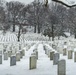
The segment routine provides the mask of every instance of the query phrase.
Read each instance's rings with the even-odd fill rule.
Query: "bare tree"
[[[9,17],[9,22],[12,22],[13,26],[13,32],[15,32],[16,19],[16,18],[19,14],[19,10],[25,5],[17,1],[12,1],[8,3],[7,2],[7,6]]]

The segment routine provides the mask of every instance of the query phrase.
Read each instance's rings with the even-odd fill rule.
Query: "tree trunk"
[[[38,33],[40,33],[40,27],[38,23]]]
[[[54,41],[54,27],[52,23],[52,41]]]
[[[13,25],[13,32],[15,32],[15,22]]]
[[[19,27],[18,38],[18,42],[20,42],[20,36],[21,24]]]
[[[15,17],[14,15],[13,22],[13,32],[15,32]]]
[[[38,1],[37,12],[37,21],[38,29],[38,33],[40,33],[40,28],[39,17],[40,17],[39,14],[39,2],[40,4],[39,0]]]
[[[34,27],[34,33],[36,33],[36,24]]]
[[[36,33],[36,22],[35,24],[36,20],[36,16],[35,13],[36,15],[35,5],[34,3],[34,33]]]

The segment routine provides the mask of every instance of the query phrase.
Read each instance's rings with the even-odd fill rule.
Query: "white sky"
[[[26,4],[28,4],[33,1],[35,0],[5,0],[9,2],[10,1],[18,1],[22,2]]]
[[[34,1],[35,0],[5,0],[9,2],[10,1],[17,1],[24,2],[22,3],[28,4]],[[50,2],[52,0],[47,0]],[[42,0],[40,0],[40,1],[41,1]],[[43,1],[44,1],[45,0],[43,0]]]
[[[22,2],[26,4],[28,4],[34,1],[35,0],[5,0],[8,1],[18,1]],[[67,2],[68,1],[69,4],[71,1],[74,2],[75,1],[76,3],[76,0],[62,0],[62,1]],[[47,0],[50,2],[52,0]],[[41,1],[42,0],[40,0],[40,1]],[[44,1],[45,0],[43,0],[43,1]]]

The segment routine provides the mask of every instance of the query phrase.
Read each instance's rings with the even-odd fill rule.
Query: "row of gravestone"
[[[67,46],[66,48],[62,48],[61,50],[63,51],[57,51],[63,54],[63,56],[66,56],[67,54],[68,58],[68,59],[72,59],[73,57],[73,52],[74,54],[74,62],[76,62],[76,51],[72,50],[68,50]],[[55,47],[52,48],[57,49]]]
[[[13,50],[15,49],[18,50],[16,49],[20,50],[24,48],[25,47],[34,45],[36,43],[31,42],[30,44],[29,42],[23,43],[15,42],[17,43],[0,43],[0,49],[3,50],[3,49],[8,50]]]
[[[38,56],[38,52],[36,48],[35,50],[34,48],[33,53],[31,53],[31,55],[29,59],[29,68],[30,70],[35,69],[36,69],[37,65]]]
[[[56,50],[59,52],[63,54],[63,56],[67,55],[68,57],[68,59],[72,59],[73,57],[73,52],[74,54],[74,62],[76,62],[76,51],[72,50],[75,48],[69,49],[68,50],[67,46],[63,48],[62,47],[61,51]],[[52,48],[56,49],[58,48],[55,48],[56,46]],[[65,43],[65,42],[64,41],[64,43]]]
[[[68,59],[72,59],[73,57],[73,51],[74,53],[74,62],[76,62],[76,51],[71,50],[67,50],[65,47],[62,52],[63,52],[63,56],[68,55]],[[54,65],[55,61],[57,62],[58,55],[57,57],[58,54],[56,54],[58,53],[54,54],[54,51],[50,52],[48,51],[50,54],[50,59],[52,59],[53,59],[53,63]],[[46,54],[46,47],[44,45],[45,52]],[[49,55],[49,54],[48,53],[48,55]],[[53,58],[51,58],[51,57],[52,57]],[[56,58],[55,59],[55,57],[56,57]]]
[[[53,64],[56,65],[58,65],[58,70],[57,68],[58,72],[57,70],[58,75],[66,75],[66,61],[64,60],[59,60],[59,53],[52,51],[50,51],[50,57],[48,53],[48,55],[50,58],[50,60],[53,60]],[[29,69],[31,70],[32,69],[36,69],[37,65],[38,53],[38,51],[37,50],[33,50],[33,52],[30,57],[29,62]]]
[[[10,57],[10,66],[13,66],[16,65],[16,62],[21,60],[20,59],[22,59],[24,55],[25,56],[25,48],[23,48],[22,50],[16,51],[15,50],[9,50],[7,51],[7,50],[4,51],[4,50],[3,51],[0,51],[0,64],[2,64],[3,63],[3,58],[4,60],[8,60],[9,57]],[[30,49],[30,47],[34,45],[34,43],[31,44],[31,46],[27,45],[28,46],[27,49],[26,49],[27,51]],[[27,49],[28,49],[28,50]]]
[[[55,52],[54,54],[54,51],[51,51],[50,54],[50,60],[53,60],[54,65],[57,64],[58,64],[58,75],[65,75],[66,71],[66,68],[65,63],[66,65],[65,60],[60,60],[59,62],[58,58],[59,60],[59,54]],[[37,65],[38,53],[39,52],[35,49],[34,51],[33,49],[33,52],[30,57],[29,60],[29,69],[35,69]],[[18,55],[14,56],[16,55],[12,55],[10,58],[10,66],[16,65],[16,59],[17,57],[16,56]],[[24,51],[23,53],[21,52],[20,52],[22,56],[17,58],[22,58]],[[19,56],[20,56],[20,55],[19,54]],[[2,57],[2,56],[1,55],[1,57]]]
[[[57,51],[50,49],[52,50],[50,50],[45,47],[48,47],[44,45],[43,48],[44,46],[45,54],[49,55],[47,56],[50,57],[50,60],[53,60],[53,65],[57,65],[57,75],[66,75],[66,61],[64,59],[60,60],[60,55]],[[46,53],[47,50],[48,53]]]
[[[57,41],[55,40],[53,42],[48,43],[50,46],[52,46],[55,50],[58,50],[60,53],[62,53],[63,48],[68,48],[68,49],[71,49],[74,50],[74,48],[76,47],[76,44],[75,43],[76,41],[74,40],[71,41],[71,40],[68,39],[68,40],[62,40],[62,41],[61,40],[57,40]],[[60,41],[60,42],[59,41]]]
[[[10,53],[12,50],[12,54],[14,54],[20,50],[25,49],[27,50],[25,51],[29,50],[30,47],[34,45],[34,43],[29,43],[23,44],[23,45],[18,43],[16,44],[17,43],[14,44],[10,43],[12,44],[8,44],[7,47],[5,43],[5,46],[3,43],[3,48],[1,49],[3,52],[3,53],[7,51]],[[0,48],[1,48],[1,47],[0,46]]]
[[[58,52],[51,48],[52,49],[47,48],[49,47],[45,45],[43,46],[44,48],[46,56],[47,54],[51,61],[52,59],[53,61],[54,66],[55,65],[59,63],[58,62],[60,56]]]
[[[76,51],[71,50],[67,50],[67,48],[64,48],[63,51],[63,56],[64,56],[68,55],[68,59],[73,59],[73,52],[74,54],[74,62],[76,62]]]
[[[4,52],[9,50],[13,51],[17,51],[22,50],[25,46],[27,51],[30,47],[31,46],[32,46],[36,43],[17,43],[19,42],[12,44],[14,43],[7,43],[3,44],[5,43],[0,43],[0,49]]]
[[[12,52],[13,51],[8,51],[4,52],[4,53],[3,55],[1,50],[0,53],[0,64],[4,63],[3,62],[3,57],[4,59],[4,60],[8,60],[9,56],[10,58],[10,66],[16,65],[16,61],[20,61],[20,60],[24,55],[25,57],[25,50],[20,50],[19,52],[15,52],[17,53],[13,55]]]

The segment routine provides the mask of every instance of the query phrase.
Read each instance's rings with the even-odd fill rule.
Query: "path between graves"
[[[39,44],[38,48],[39,58],[37,63],[38,65],[37,64],[37,69],[40,69],[38,71],[38,75],[40,74],[43,75],[58,75],[56,74],[57,70],[56,71],[57,66],[54,66],[52,61],[50,61],[50,57],[49,59],[47,55],[46,55],[44,50],[43,49],[43,45],[41,44]]]

